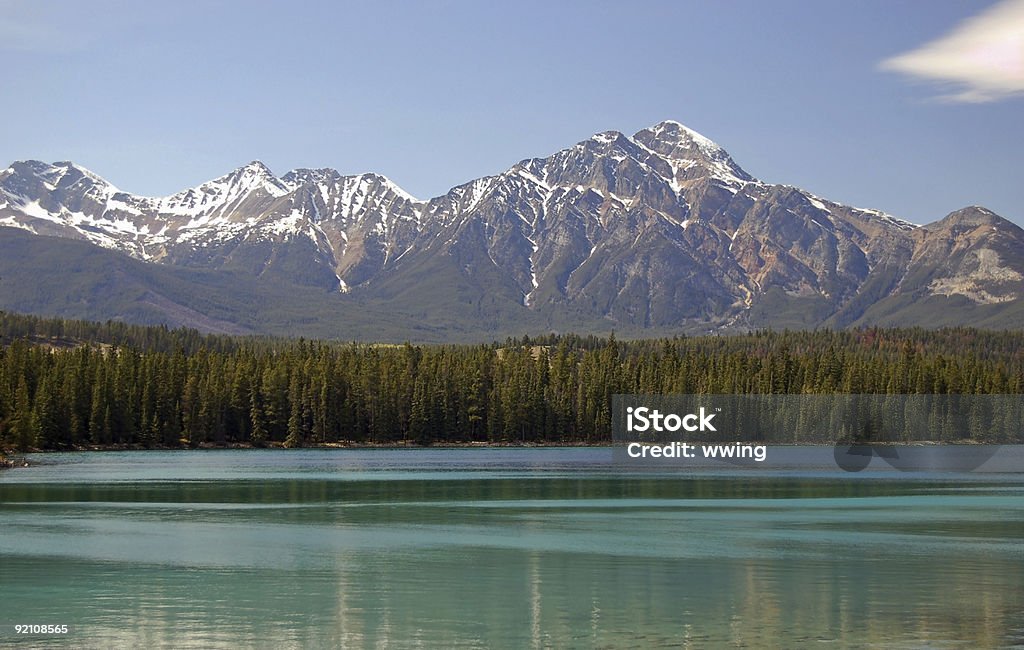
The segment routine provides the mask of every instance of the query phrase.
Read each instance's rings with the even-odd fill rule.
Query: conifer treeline
[[[302,446],[344,441],[373,444],[455,442],[600,442],[609,440],[611,396],[616,393],[1024,393],[1024,333],[970,330],[871,329],[837,332],[762,332],[739,336],[684,338],[622,342],[610,337],[551,336],[485,345],[434,346],[350,344],[204,336],[192,330],[56,321],[0,313],[0,442],[7,447],[57,449],[91,445],[175,446],[208,443]]]

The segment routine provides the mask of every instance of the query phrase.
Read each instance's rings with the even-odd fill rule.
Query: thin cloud
[[[65,16],[69,14],[75,17],[77,9],[54,7],[53,3],[41,2],[34,3],[23,0],[0,0],[0,51],[31,52],[44,52],[49,51],[64,52],[78,49],[85,40],[80,25],[77,31]]]
[[[54,40],[54,35],[25,11],[25,4],[20,2],[8,1],[0,3],[0,49],[7,50],[34,50],[49,41]]]
[[[86,2],[69,2],[58,0],[0,0],[0,51],[60,53],[76,52],[87,49],[95,44],[116,36],[119,31],[136,28],[148,21],[154,22],[177,10],[175,2],[169,5],[170,9],[161,6],[162,13],[149,10],[149,3],[124,0],[90,0]]]
[[[978,15],[962,22],[946,35],[921,47],[885,60],[880,65],[881,69],[900,73],[950,87],[952,92],[941,97],[948,101],[970,103],[984,103],[1024,94],[1024,0],[1005,0]]]

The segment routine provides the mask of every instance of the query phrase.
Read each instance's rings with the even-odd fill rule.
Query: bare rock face
[[[357,296],[428,320],[441,312],[453,319],[565,323],[593,319],[629,328],[688,329],[842,326],[871,323],[931,325],[937,313],[942,324],[999,323],[1011,316],[1024,293],[1024,230],[982,208],[966,208],[928,226],[916,226],[886,214],[832,203],[798,188],[762,183],[738,166],[722,147],[678,122],[666,121],[629,136],[610,130],[544,158],[523,160],[499,175],[473,180],[431,200],[417,200],[377,173],[345,176],[331,169],[298,169],[278,178],[258,160],[195,188],[162,198],[133,196],[72,163],[18,162],[0,173],[0,223],[42,235],[81,240],[159,265],[223,271]]]

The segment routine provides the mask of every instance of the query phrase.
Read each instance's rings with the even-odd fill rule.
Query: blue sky
[[[344,173],[380,172],[423,199],[440,194],[451,186],[569,146],[595,132],[615,129],[629,134],[663,119],[677,119],[723,145],[747,171],[764,180],[801,186],[828,199],[884,210],[920,224],[977,203],[1024,224],[1024,176],[1019,158],[1024,142],[1024,23],[1014,23],[1022,1],[887,0],[555,2],[192,2],[71,2],[0,0],[0,165],[19,159],[74,160],[129,192],[168,195],[260,158],[279,175],[294,167],[333,167]],[[972,49],[1002,43],[979,60]]]

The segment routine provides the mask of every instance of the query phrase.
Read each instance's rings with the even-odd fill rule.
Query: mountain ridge
[[[720,145],[678,122],[667,120],[627,136],[617,131],[601,132],[546,157],[524,159],[500,173],[459,184],[442,195],[420,201],[385,176],[374,173],[343,175],[332,169],[294,169],[278,177],[258,159],[211,181],[166,197],[141,197],[122,192],[99,176],[69,162],[18,161],[0,173],[0,224],[44,235],[80,240],[162,266],[221,271],[343,295],[434,323],[480,322],[485,331],[499,326],[603,322],[618,328],[709,331],[769,326],[817,327],[868,324],[878,317],[902,325],[935,311],[964,324],[1007,321],[1024,293],[1024,230],[982,207],[970,206],[921,227],[880,211],[843,206],[796,187],[763,182],[743,169]]]

